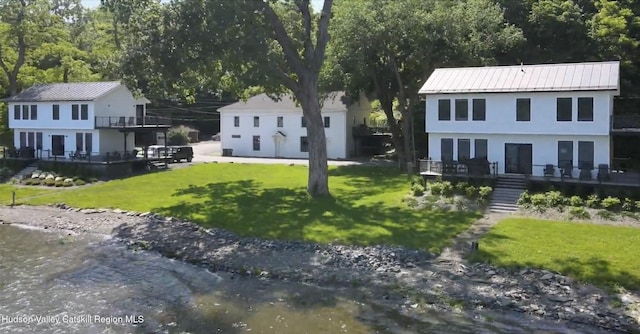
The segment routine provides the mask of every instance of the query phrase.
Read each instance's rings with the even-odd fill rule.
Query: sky
[[[86,7],[93,8],[99,6],[100,2],[100,0],[81,0],[82,5]],[[315,10],[319,11],[321,9],[324,2],[323,0],[311,0],[312,6]]]

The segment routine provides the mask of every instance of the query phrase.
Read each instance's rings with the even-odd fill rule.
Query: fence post
[[[11,207],[15,206],[15,200],[16,196],[15,191],[12,191],[12,202]]]

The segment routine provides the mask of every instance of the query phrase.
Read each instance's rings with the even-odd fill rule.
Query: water
[[[425,312],[416,317],[409,317],[396,312],[388,312],[367,303],[358,302],[356,297],[346,293],[298,284],[236,277],[226,274],[217,275],[200,268],[144,252],[133,252],[112,241],[87,236],[77,237],[0,225],[0,333],[321,333],[598,333],[596,330],[572,330],[555,323],[487,313],[473,315],[448,313]]]

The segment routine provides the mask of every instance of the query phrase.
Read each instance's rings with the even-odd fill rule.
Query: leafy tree
[[[443,0],[351,0],[337,3],[331,34],[334,38],[330,46],[328,59],[331,65],[326,67],[324,77],[340,79],[351,91],[364,90],[374,95],[387,117],[399,161],[405,164],[416,160],[413,151],[412,134],[413,116],[419,103],[419,89],[434,68],[445,66],[476,65],[494,63],[496,57],[508,51],[523,40],[520,31],[512,26],[504,24],[501,8],[489,0],[472,0],[452,2]],[[400,114],[399,120],[394,113],[394,101]]]
[[[328,28],[333,0],[325,0],[321,14],[313,13],[309,0],[271,1],[238,0],[227,1],[182,0],[148,11],[146,17],[131,16],[130,24],[132,41],[128,46],[123,62],[123,72],[127,74],[130,84],[143,90],[168,95],[192,97],[201,89],[234,91],[239,95],[245,88],[259,86],[275,98],[290,91],[302,108],[306,120],[309,145],[309,176],[307,188],[309,194],[314,197],[329,195],[326,141],[320,105],[323,96],[318,88],[319,75],[324,61],[326,46],[329,40]]]

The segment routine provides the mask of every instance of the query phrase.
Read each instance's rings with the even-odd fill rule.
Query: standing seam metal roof
[[[525,92],[548,91],[572,91],[619,90],[619,61],[574,63],[529,65],[453,68],[443,68],[435,70],[419,91],[420,94],[491,92]]]
[[[57,101],[91,101],[122,85],[119,81],[108,81],[104,82],[86,82],[64,83],[57,83],[36,85],[31,87],[12,97],[5,99],[6,102],[34,102]]]

